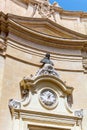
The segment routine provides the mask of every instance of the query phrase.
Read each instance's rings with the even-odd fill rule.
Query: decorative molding
[[[76,17],[78,17],[82,19],[83,17],[83,19],[87,17],[87,13],[86,12],[78,11],[71,11],[65,10],[61,7],[60,7],[58,3],[54,2],[53,6],[54,4],[55,6],[54,7],[55,11],[60,13],[60,15],[71,17],[71,16]],[[38,4],[43,3],[43,0],[11,0],[17,3],[20,3],[21,6],[23,6],[23,4],[27,5],[31,3],[34,4]],[[45,1],[46,0],[44,0],[44,1]],[[51,6],[52,6],[52,5],[51,4]]]
[[[50,79],[48,80],[54,82],[59,85],[62,90],[63,91],[67,94],[71,94],[73,90],[73,87],[68,86],[59,78],[59,74],[58,73],[53,67],[53,63],[50,59],[50,54],[46,54],[44,58],[40,61],[43,65],[41,67],[36,73],[34,76],[28,76],[24,77],[22,81],[21,80],[20,85],[25,89],[29,88],[28,89],[30,88],[28,87],[33,87],[34,90],[35,88],[35,84],[40,81],[44,81],[42,80]]]
[[[63,48],[78,49],[82,49],[84,45],[85,43],[86,45],[87,40],[87,36],[68,29],[55,23],[52,21],[46,18],[26,18],[18,16],[19,17],[12,15],[5,15],[2,13],[0,14],[1,26],[2,26],[1,31],[5,33],[4,34],[3,38],[6,38],[6,40],[11,39],[9,40],[14,40],[14,36],[16,40],[17,37],[20,37],[21,41],[20,45],[21,44],[22,44],[23,39],[25,41],[26,39],[27,43],[30,41],[31,42],[35,42],[39,45],[49,46],[59,48]],[[20,24],[20,19],[21,21],[21,22],[25,20],[27,22],[26,20],[28,20],[28,22],[34,21],[39,24],[39,22],[50,27],[58,29],[65,34],[67,34],[71,36],[72,38],[59,37],[46,34],[33,30],[29,28],[27,28]],[[28,44],[25,45],[29,46],[29,44]],[[18,41],[16,42],[19,42],[19,40],[17,39]],[[8,22],[8,27],[7,25]],[[24,42],[23,43],[24,45]]]
[[[83,62],[84,73],[87,73],[87,58],[86,58],[84,60],[83,58],[82,64]]]
[[[21,104],[24,106],[28,105],[30,101],[31,95],[31,93],[28,87],[24,86],[26,87],[22,86],[21,87],[21,95],[22,97]]]
[[[28,95],[27,94],[31,95],[29,93],[29,91],[34,94],[38,92],[38,89],[37,84],[40,82],[42,82],[42,85],[45,81],[50,82],[51,82],[57,85],[58,86],[57,90],[58,89],[62,91],[61,94],[62,95],[59,95],[61,98],[65,96],[63,95],[66,95],[67,101],[66,101],[68,105],[66,105],[68,111],[68,107],[71,107],[73,102],[72,101],[71,97],[73,89],[73,87],[67,86],[64,82],[60,80],[59,75],[55,69],[54,70],[53,65],[54,65],[50,58],[50,54],[46,54],[44,58],[40,61],[43,65],[42,66],[36,73],[33,77],[33,75],[31,76],[24,77],[22,81],[20,82],[21,92],[22,93],[26,92],[25,93],[24,96],[26,101],[27,98],[27,103],[25,104],[28,104],[30,100],[28,99],[30,99]],[[70,109],[69,111],[71,112]]]
[[[27,126],[31,124],[33,124],[34,125],[39,123],[40,127],[44,122],[44,125],[48,126],[48,123],[51,127],[52,125],[55,129],[55,124],[57,128],[61,128],[64,130],[64,129],[66,125],[67,130],[69,130],[73,128],[77,125],[77,126],[81,127],[80,125],[82,121],[81,111],[75,111],[75,113],[70,109],[72,101],[71,102],[71,97],[73,89],[72,87],[66,85],[59,77],[58,73],[54,70],[53,65],[54,65],[50,58],[50,54],[46,54],[44,58],[40,61],[42,64],[41,68],[39,70],[34,76],[32,75],[29,77],[24,77],[22,81],[20,83],[21,93],[22,99],[23,100],[19,101],[12,99],[9,102],[9,106],[11,111],[12,117],[13,117],[19,120],[21,119],[23,124],[24,122]],[[32,101],[35,101],[33,102],[37,101],[37,107],[32,104]],[[51,114],[48,110],[50,109],[50,110],[54,109]],[[33,100],[30,98],[30,94],[32,94],[32,96]],[[40,107],[41,108],[39,112],[38,107]],[[30,103],[31,106],[26,106]],[[63,104],[64,109],[61,107]],[[21,125],[21,123],[20,123],[16,125]],[[58,110],[56,113],[55,110]],[[50,97],[50,101],[49,98],[49,96]],[[44,103],[44,104],[42,103],[43,101]],[[42,105],[40,104],[41,102],[42,104]],[[45,96],[43,95],[46,94]],[[62,108],[63,110],[60,109]],[[45,111],[43,110],[46,109]],[[45,87],[44,85],[45,83]],[[50,96],[49,95],[50,92]],[[31,104],[30,102],[31,100]],[[32,112],[31,110],[32,108]],[[25,119],[25,123],[24,121]],[[42,98],[43,97],[45,98]],[[46,100],[43,100],[44,99]]]
[[[21,90],[22,100],[18,100],[12,99],[9,100],[9,104],[8,105],[10,109],[21,109],[22,106],[25,106],[29,104],[30,100],[30,94],[29,89],[25,89],[24,87],[24,90],[21,86]]]
[[[0,50],[5,51],[7,47],[7,45],[2,42],[0,42]]]
[[[24,19],[25,22],[30,22],[35,21],[38,25],[40,21],[40,23],[50,27],[52,26],[52,29],[56,28],[58,29],[65,30],[65,32],[69,33],[69,29],[68,30],[61,26],[55,23],[48,19],[46,19],[40,18],[42,19],[34,18],[26,18],[18,16],[10,15],[11,14],[6,15],[2,13],[0,13],[1,29],[2,33],[1,38],[2,36],[3,42],[3,43],[0,44],[7,43],[9,44],[9,41],[12,47],[13,44],[12,42],[14,42],[16,44],[21,46],[21,48],[25,46],[27,50],[27,48],[32,48],[37,50],[40,51],[46,52],[47,50],[43,49],[47,47],[44,46],[50,47],[48,46],[53,47],[57,49],[63,49],[61,48],[70,49],[76,49],[81,50],[83,48],[87,41],[87,39],[86,35],[80,35],[77,33],[75,33],[76,36],[78,36],[78,38],[67,39],[56,37],[55,37],[40,33],[31,29],[27,29],[27,28],[22,26],[20,23],[20,20],[22,23]],[[82,69],[75,68],[77,69],[65,68],[58,68],[56,67],[57,70],[65,71],[78,72],[83,72],[85,69],[85,73],[86,73],[86,69],[80,68]],[[29,64],[35,65],[39,67],[40,67],[40,64],[38,63],[33,62],[29,61],[24,61],[24,59],[20,59],[19,57],[12,56],[12,59],[13,58],[22,61],[20,62],[25,62]],[[86,68],[86,59],[83,60],[84,68]],[[58,52],[52,52],[52,49],[49,53],[58,54]],[[6,55],[11,57],[11,56],[12,55],[8,54]],[[73,36],[74,32],[73,33],[70,32]],[[30,42],[32,44],[27,44]],[[5,43],[4,40],[5,40],[6,40]],[[3,45],[6,46],[6,44]],[[22,50],[24,51],[23,48]],[[80,36],[80,40],[79,38]],[[1,48],[3,48],[2,46]],[[1,50],[2,52],[2,49]]]
[[[67,102],[70,108],[71,107],[72,107],[73,102],[73,98],[72,94],[68,94],[67,97]]]
[[[14,108],[19,109],[21,108],[21,103],[19,101],[12,99],[11,100],[10,98],[9,103],[8,105],[10,109],[16,109]]]
[[[19,24],[18,24],[15,22],[11,20],[10,21],[12,25],[9,27],[9,31],[13,32],[14,34],[15,35],[19,35],[20,34],[20,38],[22,35],[22,40],[23,38],[22,34],[24,34],[26,40],[31,40],[29,41],[35,42],[36,39],[36,43],[39,44],[40,41],[40,45],[42,42],[42,44],[46,43],[47,46],[49,43],[49,46],[55,46],[53,47],[57,46],[55,47],[65,48],[63,47],[67,48],[66,47],[70,48],[68,47],[72,48],[83,49],[81,48],[85,45],[84,44],[87,40],[87,39],[79,40],[81,39],[76,40],[78,39],[74,39],[70,40],[72,39],[63,38],[55,37],[50,35],[44,34],[41,33],[34,30],[28,29],[27,29]],[[19,34],[18,34],[17,34],[17,30],[15,30],[16,26],[19,31],[20,29],[20,31]],[[38,38],[39,36],[40,38],[41,39]],[[13,26],[14,24],[14,28]],[[14,33],[13,31],[14,29]],[[28,34],[28,38],[27,36]],[[31,36],[32,34],[32,38]],[[24,32],[26,33],[23,33]]]
[[[76,110],[74,113],[75,116],[81,118],[82,119],[83,117],[83,109],[79,110]],[[82,120],[81,120],[77,120],[76,125],[78,126],[82,126]]]
[[[20,110],[14,109],[14,113],[13,113],[16,118],[18,118],[20,113],[20,116],[21,118],[23,119],[21,120],[26,119],[26,121],[28,120],[30,125],[34,125],[37,124],[35,125],[45,126],[46,125],[47,127],[49,122],[49,125],[55,128],[55,123],[57,128],[60,127],[58,128],[62,128],[64,129],[66,125],[66,128],[69,128],[69,130],[74,127],[75,127],[76,124],[77,126],[77,122],[81,122],[80,123],[82,122],[82,118],[81,117],[71,116],[70,116],[59,114],[56,115],[56,114],[47,113],[43,112],[45,113],[32,111],[26,110],[22,110],[21,108],[20,112],[19,114],[19,111]],[[42,121],[44,121],[44,125],[43,125]],[[81,127],[80,126],[82,125],[78,126],[80,127],[80,129],[81,130]],[[37,123],[38,121],[39,123],[39,124]]]
[[[76,110],[74,113],[75,116],[78,117],[82,118],[83,116],[83,109],[79,110]]]
[[[59,75],[53,67],[52,65],[46,64],[42,67],[44,68],[39,69],[35,76],[37,77],[43,75],[52,75],[58,77],[59,77]]]
[[[84,70],[84,73],[87,73],[87,46],[84,46],[83,50],[82,48],[82,59],[83,57],[82,62]]]
[[[0,41],[0,54],[3,56],[5,56],[6,52],[7,46],[6,44]]]

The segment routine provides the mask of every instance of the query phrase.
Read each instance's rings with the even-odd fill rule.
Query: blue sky
[[[61,7],[66,10],[75,11],[82,11],[87,12],[87,0],[50,0],[50,3],[53,3],[54,1],[58,2]]]

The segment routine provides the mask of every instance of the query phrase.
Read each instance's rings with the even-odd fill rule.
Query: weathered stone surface
[[[39,128],[43,129],[43,125],[47,127],[45,129],[49,128],[53,130],[55,128],[65,130],[65,127],[67,130],[71,130],[71,127],[76,130],[86,130],[87,128],[86,124],[87,120],[87,109],[87,63],[86,65],[87,59],[87,13],[79,12],[73,12],[65,11],[61,8],[59,6],[55,7],[52,5],[48,4],[47,9],[49,15],[45,14],[41,9],[42,7],[40,2],[44,2],[42,0],[38,1],[26,0],[0,0],[0,16],[0,130],[17,130],[21,129],[21,130],[30,128],[32,129]],[[28,87],[28,91],[24,91],[29,84],[25,85],[21,94],[20,87],[20,82],[23,78],[27,76],[32,79],[36,72],[42,68],[42,63],[40,63],[46,53],[51,53],[51,59],[54,64],[54,69],[51,65],[51,70],[46,70],[47,74],[45,78],[45,81],[44,85],[39,84],[42,88],[47,85],[48,88],[50,85],[52,90],[56,88],[56,82],[54,86],[53,77],[54,71],[56,75],[54,75],[55,78],[59,78],[58,83],[61,83],[68,87],[70,86],[74,88],[72,95],[68,96],[73,96],[73,102],[72,107],[73,111],[77,110],[79,112],[79,110],[83,109],[83,121],[82,117],[78,117],[79,113],[78,112],[76,116],[71,112],[71,108],[67,110],[64,103],[67,94],[64,88],[64,91],[65,96],[61,94],[59,108],[55,107],[56,109],[48,110],[43,107],[38,100],[38,95],[37,91],[33,91],[33,89],[31,94]],[[16,99],[17,103],[22,102],[21,98],[29,97],[25,101],[25,105],[24,105],[16,110],[16,107],[12,108],[11,114],[9,109],[8,104],[9,99]],[[32,15],[34,7],[39,6],[39,11],[37,8],[34,15]],[[51,11],[52,7],[55,12],[55,20]],[[43,73],[41,75],[38,72],[37,78],[45,74]],[[59,90],[61,91],[64,87],[60,87]],[[41,15],[46,15],[43,19]],[[26,107],[26,111],[21,109]],[[31,87],[33,81],[31,79]],[[70,103],[72,99],[68,99]],[[33,124],[37,126],[29,126]],[[13,119],[11,116],[13,112]],[[29,106],[26,102],[30,103]],[[61,114],[60,118],[58,114]],[[59,127],[59,121],[61,125]],[[46,77],[48,80],[46,82]],[[31,102],[31,97],[33,98]],[[51,76],[49,79],[49,75]],[[26,92],[26,94],[22,93]],[[47,82],[51,81],[50,83]]]

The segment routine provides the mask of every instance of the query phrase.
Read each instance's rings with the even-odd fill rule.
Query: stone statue
[[[40,62],[44,64],[42,65],[47,64],[49,64],[53,66],[54,65],[52,61],[50,59],[50,54],[48,52],[45,56]]]
[[[43,75],[51,75],[55,76],[59,78],[59,74],[57,72],[53,67],[54,65],[52,61],[50,59],[50,54],[48,52],[45,56],[40,62],[43,63],[42,69],[41,67],[37,72],[35,76],[37,77]]]

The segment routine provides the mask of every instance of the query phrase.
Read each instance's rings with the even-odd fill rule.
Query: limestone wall
[[[5,62],[3,57],[1,55],[0,58],[0,101],[1,103],[1,98],[2,86],[3,80],[4,68],[4,62]]]
[[[5,43],[7,47],[5,51],[5,54],[2,54],[2,50],[1,49],[0,60],[0,129],[3,130],[15,130],[16,126],[13,128],[14,118],[11,117],[11,114],[9,109],[8,104],[9,99],[13,99],[12,98],[20,100],[21,99],[20,86],[20,82],[23,78],[25,76],[32,75],[30,74],[34,75],[42,65],[40,62],[43,58],[47,51],[51,54],[51,60],[53,61],[55,70],[57,71],[61,80],[68,86],[70,86],[74,88],[73,93],[73,104],[72,109],[75,110],[83,109],[83,116],[82,128],[81,130],[86,130],[87,114],[87,70],[86,63],[87,55],[86,57],[87,51],[87,47],[85,43],[81,41],[80,45],[82,46],[76,45],[80,43],[77,40],[76,44],[72,42],[72,44],[68,42],[60,42],[59,46],[54,45],[50,46],[50,39],[48,39],[48,41],[41,39],[43,43],[39,43],[42,42],[38,40],[41,38],[37,35],[36,40],[32,37],[34,37],[30,32],[29,34],[28,29],[22,27],[18,28],[16,28],[20,26],[14,26],[15,24],[9,22],[11,19],[7,21],[3,20],[2,32],[1,39],[3,39],[3,44]],[[48,19],[50,19],[59,24],[76,31],[85,34],[87,34],[87,20],[86,13],[76,12],[75,13],[66,11],[60,9],[55,7],[56,11],[54,20],[53,16]],[[31,17],[33,12],[34,7],[33,6],[34,3],[30,2],[28,5],[27,0],[24,0],[27,2],[21,2],[14,0],[0,0],[0,11],[3,11],[5,14],[10,13],[17,15],[28,17]],[[36,10],[36,14],[32,17],[36,17],[41,18],[41,15]],[[83,66],[83,57],[85,61],[85,69]],[[18,125],[22,122],[17,119],[16,118]],[[64,46],[60,47],[62,43],[67,47],[65,49]],[[80,130],[78,125],[75,130]],[[82,48],[83,50],[85,54],[82,55]],[[17,127],[18,130],[22,128]],[[5,17],[1,19],[6,19],[6,17]],[[26,30],[21,30],[21,28]],[[27,33],[24,32],[27,30]],[[75,48],[75,45],[78,47]],[[21,18],[19,18],[20,22]],[[8,22],[9,26],[7,24]],[[13,26],[10,25],[13,24]],[[72,47],[69,46],[72,45]]]
[[[80,12],[66,11],[63,10],[62,7],[55,7],[55,19],[53,15],[50,17],[48,18],[50,19],[57,23],[66,27],[75,31],[79,32],[83,34],[87,34],[87,13]],[[8,13],[10,13],[16,15],[28,17],[37,17],[41,18],[41,16],[38,12],[38,11],[37,9],[35,13],[34,14],[35,8],[34,10],[36,2],[34,4],[34,0],[32,4],[32,0],[29,3],[26,1],[23,2],[15,0],[0,0],[0,11],[2,11],[7,14]],[[38,1],[37,2],[38,4]]]
[[[13,97],[16,98],[20,98],[20,90],[19,83],[23,78],[25,76],[32,75],[30,74],[34,75],[41,66],[40,60],[44,58],[45,53],[40,51],[40,50],[33,49],[26,47],[20,46],[15,43],[11,43],[11,45],[9,41],[9,44],[7,48],[6,55],[5,67],[4,76],[3,86],[5,87],[4,90],[5,92],[7,88],[9,89],[8,94],[8,100]],[[73,96],[73,109],[79,109],[81,108],[86,109],[87,107],[87,102],[86,104],[87,98],[87,87],[86,89],[87,81],[87,74],[84,74],[84,70],[83,70],[81,54],[79,51],[73,53],[65,49],[65,50],[60,49],[60,51],[54,48],[56,52],[57,50],[58,52],[58,54],[51,54],[51,58],[54,63],[55,66],[54,66],[58,73],[59,73],[60,79],[64,81],[69,86],[70,86],[74,87]],[[43,49],[45,50],[45,45]],[[10,94],[11,90],[13,92]],[[52,53],[51,51],[50,53]],[[7,96],[6,97],[7,99]]]
[[[27,76],[32,74],[34,75],[41,66],[40,60],[44,57],[45,53],[38,50],[32,49],[27,47],[27,48],[20,45],[20,46],[15,43],[14,42],[12,46],[12,41],[10,45],[10,41],[9,40],[6,53],[5,66],[4,71],[3,86],[1,100],[1,105],[0,116],[1,124],[0,128],[5,129],[8,127],[8,130],[12,130],[13,127],[12,122],[13,124],[13,119],[11,119],[11,114],[9,110],[8,103],[9,99],[13,99],[11,98],[17,99],[21,99],[20,88],[19,82],[24,78],[22,77]],[[84,114],[83,122],[82,127],[83,129],[81,130],[86,130],[85,124],[86,120],[87,97],[87,75],[82,71],[82,67],[81,64],[82,64],[80,55],[81,55],[79,51],[75,52],[77,53],[73,55],[72,50],[71,52],[72,56],[67,56],[69,57],[62,55],[65,54],[70,55],[70,51],[66,50],[65,51],[61,49],[60,52],[61,52],[60,56],[59,54],[53,54],[51,55],[51,59],[54,63],[55,67],[54,67],[57,71],[59,75],[61,80],[66,82],[67,85],[70,86],[74,87],[73,96],[73,110],[85,109]],[[77,126],[76,130],[80,129]],[[3,69],[1,69],[1,70],[3,74]],[[3,61],[3,59],[2,57],[1,60],[1,61]],[[73,56],[76,55],[76,57]],[[77,58],[78,60],[75,59]],[[3,66],[3,62],[2,63]],[[16,129],[16,126],[15,127]]]

